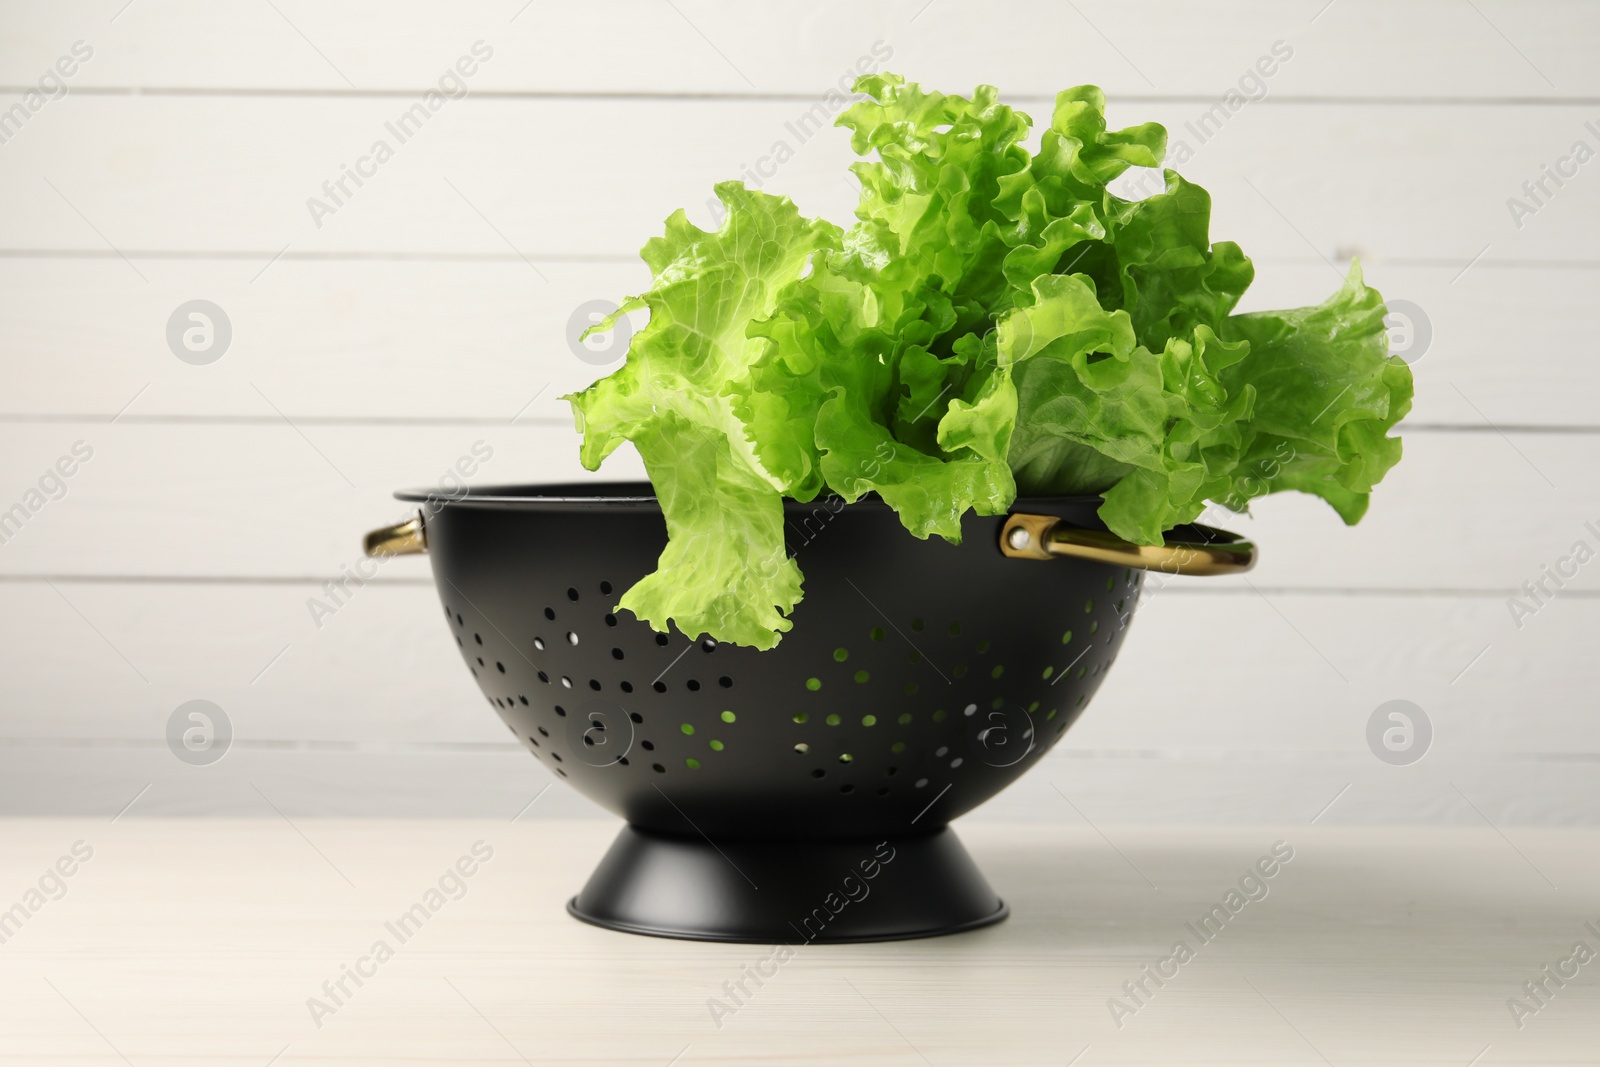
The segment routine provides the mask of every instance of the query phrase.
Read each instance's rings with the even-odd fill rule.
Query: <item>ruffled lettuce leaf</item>
[[[1249,346],[1250,356],[1223,372],[1228,388],[1251,388],[1257,396],[1253,415],[1242,427],[1241,454],[1229,472],[1229,485],[1213,497],[1234,510],[1244,510],[1250,499],[1273,491],[1296,490],[1323,497],[1349,525],[1364,516],[1372,489],[1401,458],[1402,442],[1388,433],[1411,408],[1414,380],[1403,359],[1390,354],[1382,295],[1365,284],[1359,264],[1353,264],[1342,289],[1319,306],[1286,311],[1256,312],[1230,317],[1223,326],[1228,336]]]
[[[618,605],[663,631],[673,619],[683,631],[767,648],[791,625],[784,616],[801,598],[801,575],[785,548],[781,500],[793,474],[763,458],[784,452],[784,434],[810,435],[808,425],[760,422],[761,451],[749,426],[749,406],[736,404],[765,345],[747,334],[751,322],[769,315],[783,289],[803,275],[814,251],[839,239],[836,226],[802,217],[791,201],[726,183],[715,188],[727,211],[719,229],[708,233],[691,224],[681,210],[667,220],[665,236],[649,241],[641,254],[654,275],[651,289],[626,301],[613,316],[592,329],[605,331],[630,310],[648,308],[650,321],[633,337],[625,365],[580,393],[569,396],[583,440],[581,459],[592,470],[625,440],[637,447],[662,506],[670,539],[655,571],[625,592]]]
[[[670,541],[656,571],[626,592],[620,605],[652,623],[766,648],[776,643],[800,594],[800,573],[784,550],[782,499],[881,497],[913,536],[958,539],[964,513],[1001,514],[1021,495],[1100,494],[1100,517],[1115,534],[1149,545],[1214,502],[1241,510],[1262,493],[1293,489],[1323,496],[1348,523],[1360,518],[1373,487],[1400,456],[1400,441],[1388,434],[1411,404],[1410,370],[1388,351],[1383,302],[1354,265],[1342,290],[1317,308],[1235,315],[1254,268],[1236,244],[1210,241],[1210,196],[1169,169],[1162,192],[1135,203],[1108,188],[1129,167],[1160,167],[1167,134],[1157,123],[1108,130],[1102,91],[1089,85],[1060,93],[1036,153],[1023,146],[1033,121],[981,85],[970,98],[933,92],[884,73],[857,81],[864,98],[839,116],[863,162],[852,166],[862,194],[850,229],[802,217],[790,202],[727,183],[716,188],[729,211],[717,233],[696,230],[679,212],[643,251],[655,284],[617,313],[648,308],[651,323],[635,336],[625,366],[572,399],[591,470],[625,439],[638,447],[665,510]]]

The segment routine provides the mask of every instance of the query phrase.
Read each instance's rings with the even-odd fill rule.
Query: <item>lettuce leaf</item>
[[[814,250],[838,239],[839,229],[823,221],[803,219],[790,200],[752,191],[733,181],[715,187],[727,213],[717,232],[699,230],[679,211],[668,219],[665,236],[648,241],[641,254],[653,273],[652,289],[623,303],[617,312],[592,330],[607,330],[629,311],[648,308],[649,322],[632,340],[625,366],[569,399],[584,438],[580,459],[593,470],[626,439],[637,447],[662,506],[670,539],[655,571],[626,591],[618,605],[663,631],[671,618],[686,632],[767,648],[791,625],[784,616],[801,598],[801,575],[784,546],[782,498],[797,478],[781,461],[786,436],[809,436],[805,424],[761,422],[758,449],[749,404],[736,405],[764,345],[746,335],[750,322],[770,314],[781,291],[801,277]]]
[[[1382,298],[1365,284],[1357,264],[1337,294],[1313,309],[1234,314],[1254,269],[1237,244],[1210,241],[1210,195],[1169,169],[1162,192],[1135,203],[1108,188],[1127,168],[1161,166],[1167,133],[1155,123],[1109,131],[1102,91],[1087,85],[1060,93],[1036,153],[1023,146],[1033,122],[982,85],[969,98],[933,92],[886,73],[857,81],[864,98],[838,117],[863,161],[852,166],[862,194],[850,229],[803,217],[790,201],[727,183],[715,187],[728,212],[717,232],[699,231],[679,211],[643,250],[654,284],[595,330],[636,309],[650,312],[622,368],[571,399],[590,470],[626,440],[640,451],[665,512],[670,540],[654,572],[623,594],[620,605],[656,626],[767,648],[776,644],[800,595],[800,573],[783,544],[783,499],[881,497],[913,536],[958,539],[964,513],[1003,514],[1019,495],[1100,494],[1100,518],[1116,534],[1147,545],[1216,502],[1241,511],[1260,494],[1293,489],[1323,497],[1349,523],[1361,518],[1373,487],[1400,457],[1400,440],[1388,434],[1409,408],[1413,383],[1405,363],[1389,355]]]
[[[1413,393],[1411,370],[1400,357],[1390,355],[1381,295],[1365,285],[1359,264],[1354,264],[1342,289],[1318,307],[1232,316],[1225,325],[1229,336],[1249,346],[1250,357],[1222,372],[1233,388],[1249,388],[1257,394],[1254,416],[1242,427],[1241,454],[1228,473],[1229,488],[1217,492],[1215,499],[1236,511],[1254,497],[1288,489],[1322,496],[1349,525],[1364,516],[1372,489],[1401,458],[1401,440],[1387,433],[1410,409]]]

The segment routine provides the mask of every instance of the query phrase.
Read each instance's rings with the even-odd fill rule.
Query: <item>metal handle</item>
[[[1242,573],[1251,569],[1256,561],[1255,545],[1232,533],[1193,523],[1172,531],[1164,545],[1147,546],[1135,544],[1110,533],[1071,526],[1055,516],[1011,514],[1001,530],[1000,547],[1003,554],[1011,558],[1038,559],[1067,556],[1132,568],[1188,575],[1216,575]],[[1173,534],[1179,534],[1179,539],[1170,539]]]
[[[363,550],[367,557],[424,554],[428,551],[426,531],[422,514],[418,512],[413,518],[400,523],[369,532],[363,539]]]

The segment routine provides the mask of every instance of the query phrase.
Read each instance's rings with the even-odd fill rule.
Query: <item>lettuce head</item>
[[[1169,169],[1161,193],[1133,202],[1108,188],[1129,167],[1160,167],[1167,135],[1158,123],[1108,131],[1103,92],[1090,85],[1062,91],[1035,151],[1025,146],[1033,121],[981,85],[969,98],[932,92],[885,73],[855,83],[864,98],[838,117],[863,161],[852,166],[862,193],[850,228],[803,216],[790,200],[729,182],[714,187],[725,212],[716,231],[700,230],[679,210],[642,250],[653,284],[592,330],[605,332],[630,311],[649,311],[620,369],[571,396],[585,466],[594,470],[625,440],[639,451],[663,510],[669,539],[654,571],[625,592],[618,605],[654,626],[768,649],[777,643],[802,595],[802,575],[784,541],[784,499],[881,497],[913,536],[959,540],[962,514],[1003,514],[1019,496],[1094,494],[1107,529],[1145,545],[1217,502],[1238,512],[1261,494],[1293,489],[1323,497],[1348,524],[1363,516],[1372,488],[1401,457],[1401,441],[1388,433],[1410,408],[1413,383],[1406,363],[1390,355],[1383,300],[1353,264],[1341,289],[1316,308],[1235,314],[1254,267],[1236,244],[1209,240],[1210,195]]]

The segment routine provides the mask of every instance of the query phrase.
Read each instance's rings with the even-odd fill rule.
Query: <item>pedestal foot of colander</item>
[[[843,943],[910,939],[962,932],[1001,921],[1009,913],[949,827],[914,836],[836,841],[713,841],[660,834],[625,825],[585,888],[567,904],[572,916],[600,927],[632,933],[684,939],[770,944]]]

